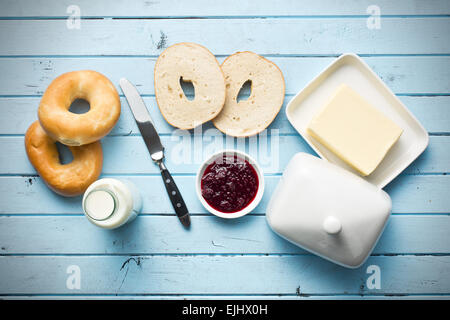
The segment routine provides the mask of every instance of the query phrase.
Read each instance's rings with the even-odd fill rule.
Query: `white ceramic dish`
[[[351,268],[356,268],[363,264],[374,248],[387,222],[390,215],[392,204],[390,197],[386,192],[363,179],[332,163],[306,153],[297,153],[290,161],[286,168],[280,181],[274,191],[267,207],[266,217],[271,229],[287,240],[313,253],[340,265]]]
[[[429,143],[428,133],[424,128],[405,106],[386,85],[370,68],[361,58],[354,54],[344,54],[327,67],[324,71],[315,78],[288,103],[286,110],[288,120],[319,156],[348,170],[357,174],[354,170],[324,146],[306,133],[307,126],[311,120],[320,110],[339,85],[345,83],[351,87],[373,105],[398,124],[404,131],[400,138],[373,173],[363,178],[369,182],[381,188],[385,186],[397,176],[423,152]]]
[[[245,153],[237,150],[223,150],[212,155],[202,163],[197,173],[196,180],[196,192],[199,199],[203,206],[211,213],[219,217],[229,219],[241,217],[249,213],[258,205],[261,200],[264,193],[264,178],[263,171],[254,159]],[[229,155],[235,155],[242,159],[247,160],[254,168],[258,176],[259,185],[257,193],[255,197],[250,204],[245,207],[241,210],[236,212],[230,213],[225,213],[217,210],[210,206],[204,198],[203,199],[201,188],[201,179],[206,168],[216,159],[224,154]]]

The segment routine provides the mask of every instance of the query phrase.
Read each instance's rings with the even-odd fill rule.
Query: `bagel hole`
[[[69,109],[70,112],[77,114],[82,114],[87,113],[90,109],[90,107],[89,102],[83,99],[75,99],[72,103]]]
[[[59,142],[55,142],[56,147],[58,152],[59,160],[60,164],[64,165],[67,164],[71,163],[73,160],[73,155],[70,149],[65,145]]]
[[[239,103],[241,101],[247,101],[251,94],[252,81],[251,80],[247,80],[242,86],[238,93],[237,97],[236,98],[237,103]]]
[[[185,81],[182,76],[179,81],[183,92],[186,98],[190,101],[194,100],[195,96],[195,89],[193,84],[192,81],[188,80]],[[181,98],[182,98],[181,94],[180,97]]]

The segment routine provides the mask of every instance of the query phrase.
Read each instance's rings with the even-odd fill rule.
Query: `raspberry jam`
[[[201,179],[201,187],[202,195],[208,204],[216,210],[225,213],[233,213],[241,210],[250,204],[255,197],[257,193],[259,185],[258,175],[253,166],[246,160],[240,158],[235,155],[224,155],[218,158],[206,168]]]

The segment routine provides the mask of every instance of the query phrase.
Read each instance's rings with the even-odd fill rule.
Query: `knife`
[[[143,100],[141,96],[133,84],[123,77],[119,83],[129,105],[145,143],[149,151],[152,160],[157,163],[160,169],[162,178],[173,207],[181,223],[186,227],[190,227],[190,219],[187,207],[170,173],[164,164],[164,148]]]

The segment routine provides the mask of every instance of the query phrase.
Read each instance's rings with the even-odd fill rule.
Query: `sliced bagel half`
[[[179,43],[169,47],[163,51],[157,59],[154,71],[154,81],[156,101],[163,116],[170,125],[182,129],[191,129],[217,116],[224,106],[225,96],[225,82],[223,73],[217,60],[213,54],[203,46],[193,43]],[[194,97],[192,100],[187,97],[181,85],[182,81],[192,83],[194,90]]]
[[[274,119],[280,110],[284,100],[285,90],[285,84],[283,75],[280,69],[272,62],[252,52],[247,51],[245,52],[238,52],[226,58],[221,67],[225,76],[226,88],[226,98],[224,107],[217,117],[212,120],[216,128],[228,135],[236,137],[245,137],[254,135],[259,133],[266,129]],[[238,94],[243,86],[247,81],[251,81],[251,92],[249,97],[245,100],[237,101]]]

